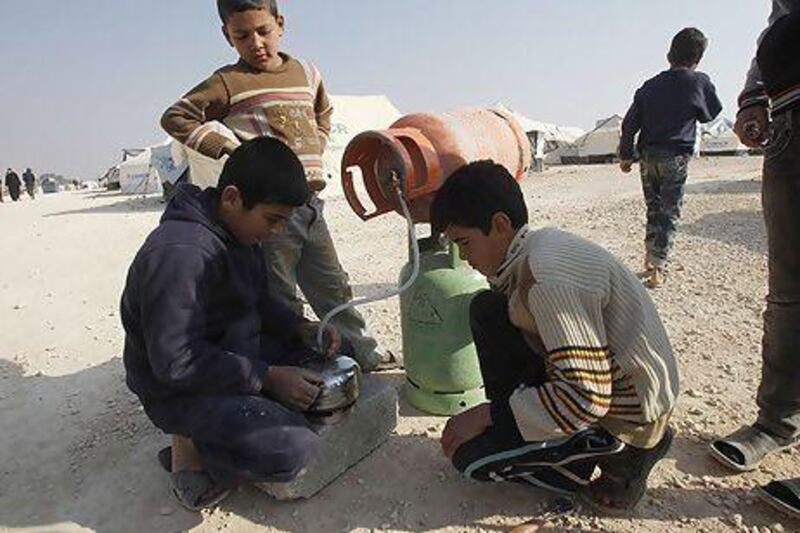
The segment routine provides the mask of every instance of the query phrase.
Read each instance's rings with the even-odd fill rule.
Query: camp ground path
[[[216,511],[201,515],[184,512],[173,500],[154,454],[167,440],[152,428],[125,384],[120,357],[123,339],[117,309],[127,267],[143,238],[157,223],[163,206],[156,198],[125,197],[117,193],[75,192],[43,196],[35,201],[0,206],[0,530],[65,531],[299,531],[503,531],[535,518],[549,502],[548,495],[519,486],[483,485],[460,478],[441,455],[438,439],[445,420],[420,413],[401,401],[399,427],[386,444],[308,502],[279,503],[248,487],[238,491]],[[604,519],[582,512],[554,519],[547,526],[553,531],[661,531],[798,530],[800,524],[782,520],[755,500],[748,489],[775,476],[800,475],[797,451],[777,455],[752,474],[731,477],[707,457],[705,450],[708,440],[752,420],[759,373],[761,316],[766,285],[765,235],[760,210],[760,159],[734,157],[694,161],[668,286],[654,294],[681,361],[684,391],[674,418],[679,434],[670,456],[655,471],[649,496],[629,519]],[[634,269],[641,265],[644,211],[637,175],[622,175],[614,166],[560,167],[526,180],[524,188],[534,226],[556,225],[604,244]],[[375,295],[394,285],[407,253],[402,219],[392,214],[363,224],[340,198],[329,198],[326,212],[343,262],[357,293]],[[400,350],[398,302],[390,299],[363,310],[374,332],[392,349]],[[387,376],[399,386],[403,379],[400,373]]]

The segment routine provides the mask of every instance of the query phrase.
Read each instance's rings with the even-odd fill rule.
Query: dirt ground
[[[169,494],[166,475],[158,468],[154,454],[167,441],[148,421],[125,385],[120,356],[123,338],[117,308],[128,264],[147,233],[156,225],[163,205],[155,198],[132,198],[113,193],[74,192],[52,195],[16,204],[0,204],[0,513],[0,530],[71,531],[368,531],[375,530],[504,531],[537,517],[550,496],[521,486],[481,484],[461,479],[442,456],[437,442],[445,419],[424,415],[401,401],[399,426],[387,443],[310,501],[281,504],[248,487],[240,490],[215,511],[200,515],[182,511]],[[766,286],[766,245],[759,200],[760,158],[720,158],[694,161],[668,286],[653,293],[681,363],[683,392],[674,418],[679,434],[668,458],[655,469],[648,497],[630,517],[610,519],[579,512],[550,522],[543,531],[800,531],[800,522],[786,521],[752,497],[751,488],[775,477],[800,475],[798,451],[777,454],[752,474],[731,476],[705,454],[708,440],[751,421],[755,414],[754,395],[759,379],[761,322]],[[644,210],[637,176],[624,176],[611,166],[554,168],[523,183],[534,226],[559,226],[604,244],[635,270],[641,266]],[[393,214],[362,224],[341,198],[327,201],[327,218],[357,294],[375,295],[393,286],[407,253],[402,220]],[[363,309],[375,335],[391,349],[400,351],[399,306],[395,298]],[[401,385],[402,373],[388,377]]]

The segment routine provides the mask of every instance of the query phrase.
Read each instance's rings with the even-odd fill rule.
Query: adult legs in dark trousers
[[[9,194],[11,197],[12,201],[16,202],[19,201],[20,197],[20,192],[21,192],[19,184],[13,184],[12,182],[12,184],[8,186]]]
[[[297,294],[298,285],[316,315],[321,319],[330,311],[341,304],[351,301],[353,296],[348,275],[341,265],[323,213],[324,202],[315,196],[307,205],[297,208],[289,221],[283,234],[263,243],[268,279],[272,293],[285,304],[302,314],[303,304]],[[355,358],[366,371],[373,370],[381,361],[382,354],[375,339],[368,334],[365,321],[359,312],[352,307],[335,316],[332,323],[353,346]]]
[[[602,429],[589,429],[568,438],[539,442],[525,442],[512,416],[494,417],[493,425],[484,433],[460,446],[453,456],[453,465],[467,477],[482,481],[509,481],[528,484],[563,494],[572,494],[581,486],[587,484],[599,457],[621,450],[622,445]],[[486,291],[475,296],[470,307],[471,328],[477,350],[487,398],[491,401],[506,400],[520,385],[535,386],[545,381],[545,367],[543,357],[531,348],[519,330],[509,321],[507,297],[499,293]]]
[[[762,345],[762,377],[757,397],[759,412],[757,422],[752,426],[747,426],[727,437],[713,442],[711,446],[712,455],[730,468],[740,471],[753,470],[770,452],[800,443],[800,273],[800,153],[800,110],[784,112],[774,118],[769,143],[765,151],[762,191],[763,210],[766,224],[769,256],[769,287]]]

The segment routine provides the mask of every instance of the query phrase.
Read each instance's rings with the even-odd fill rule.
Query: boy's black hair
[[[668,59],[671,65],[682,67],[690,67],[699,63],[703,57],[708,45],[708,40],[700,30],[690,27],[682,30],[673,38],[670,50],[668,54]]]
[[[249,210],[260,203],[275,204],[297,207],[308,201],[310,194],[305,175],[304,167],[295,154],[287,145],[277,139],[269,137],[259,137],[245,142],[234,151],[224,166],[216,190],[221,191],[230,186],[235,186],[240,192],[244,207]]]
[[[528,212],[520,187],[506,168],[490,160],[483,160],[462,166],[449,177],[437,193],[431,207],[431,222],[435,232],[443,232],[452,224],[470,228],[478,228],[486,235],[490,233],[492,218],[498,212],[506,213],[514,228],[518,229],[528,223]]]
[[[229,16],[233,13],[251,10],[257,10],[261,9],[266,10],[275,18],[279,17],[279,12],[277,4],[277,0],[217,0],[217,4],[219,15],[223,23],[226,24]]]

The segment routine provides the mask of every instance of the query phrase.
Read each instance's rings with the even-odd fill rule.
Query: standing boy
[[[269,296],[259,244],[281,233],[295,208],[305,203],[309,194],[303,167],[291,150],[276,139],[260,138],[246,142],[234,152],[224,167],[218,187],[203,190],[188,184],[179,185],[159,224],[146,240],[130,267],[121,303],[121,317],[126,332],[124,356],[128,387],[138,396],[148,417],[156,426],[173,437],[172,447],[159,454],[163,465],[171,472],[172,489],[182,506],[195,510],[215,505],[228,494],[231,487],[241,482],[288,481],[296,477],[318,450],[318,438],[300,411],[307,409],[319,392],[320,375],[298,366],[312,355],[311,346],[319,326],[308,322]],[[328,330],[329,350],[338,348],[338,337],[333,327]]]
[[[635,94],[633,103],[623,121],[619,151],[621,171],[630,173],[634,157],[634,137],[639,134],[637,145],[640,157],[640,170],[647,211],[645,243],[646,249],[644,270],[645,284],[650,288],[658,288],[665,282],[668,259],[681,209],[689,161],[693,153],[696,139],[697,122],[707,123],[714,119],[723,109],[708,75],[696,71],[707,47],[707,38],[696,28],[685,28],[674,37],[667,57],[671,68],[648,80]]]
[[[313,64],[298,60],[279,50],[286,20],[279,13],[276,0],[217,0],[226,40],[239,54],[240,62],[222,68],[187,94],[165,112],[161,124],[171,136],[202,154],[217,159],[235,150],[236,143],[214,131],[213,121],[221,121],[242,140],[263,136],[277,137],[293,149],[305,167],[308,184],[313,194],[309,201],[295,210],[284,233],[265,245],[266,273],[275,296],[298,312],[302,312],[302,303],[296,294],[298,285],[317,316],[322,317],[335,307],[352,299],[348,276],[340,264],[323,214],[323,202],[317,195],[326,185],[322,171],[322,156],[329,134],[332,109],[319,72]],[[355,357],[367,372],[391,360],[391,354],[378,348],[377,342],[367,334],[364,318],[352,308],[336,316],[333,322],[353,346]]]
[[[488,160],[468,165],[453,173],[437,194],[431,210],[434,227],[445,232],[472,266],[490,279],[492,290],[476,295],[469,312],[488,402],[449,420],[441,440],[444,453],[464,475],[483,481],[517,481],[567,493],[580,492],[580,497],[595,507],[610,511],[630,510],[643,497],[651,468],[668,452],[673,435],[668,423],[678,392],[678,368],[668,337],[651,299],[634,274],[606,250],[579,237],[556,229],[528,230],[528,213],[520,188],[505,168]],[[596,466],[601,468],[600,478],[588,483]]]
[[[740,97],[735,130],[745,145],[765,148],[762,187],[763,212],[766,224],[769,261],[767,307],[764,316],[761,380],[757,395],[758,415],[754,422],[711,444],[711,453],[726,467],[739,472],[754,470],[770,455],[781,449],[800,445],[800,245],[800,119],[800,11],[800,0],[773,0],[769,26],[760,37],[757,55],[753,62]],[[777,508],[795,517],[800,517],[800,478],[770,482],[759,491],[760,495]]]

